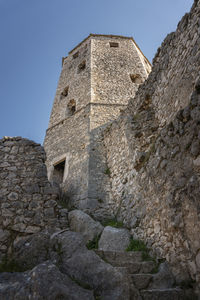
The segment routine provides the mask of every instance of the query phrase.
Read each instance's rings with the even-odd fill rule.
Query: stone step
[[[151,274],[131,274],[130,277],[134,285],[138,290],[147,289],[153,278],[153,275]]]
[[[110,261],[114,262],[113,261],[128,262],[141,262],[142,260],[142,253],[138,251],[123,252],[121,251],[111,251],[95,250],[96,254],[100,256],[101,258],[105,260],[109,263]]]
[[[144,290],[140,291],[140,294],[143,300],[173,300],[183,300],[184,298],[184,292],[182,289],[178,288],[172,288],[168,289],[154,289]],[[133,297],[131,300],[135,300]]]
[[[133,274],[144,273],[148,274],[152,272],[154,270],[155,266],[154,262],[150,261],[134,263],[123,262],[111,261],[109,262],[112,266],[117,267],[119,267],[126,268],[129,274]]]

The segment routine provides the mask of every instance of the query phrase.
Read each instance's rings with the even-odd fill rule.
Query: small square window
[[[79,52],[77,51],[74,55],[73,53],[73,57],[74,59],[78,57],[79,56]]]
[[[65,87],[60,96],[60,99],[64,98],[68,96],[69,86],[68,86],[66,87]]]
[[[78,73],[79,73],[85,69],[86,67],[86,61],[85,60],[79,64],[78,67]]]
[[[73,98],[72,101],[71,99],[67,105],[66,116],[69,117],[67,116],[72,116],[76,111],[76,102]]]
[[[130,78],[133,83],[140,84],[143,82],[143,79],[140,74],[130,74]]]
[[[114,47],[115,48],[119,47],[119,43],[115,42],[110,42],[110,47]]]

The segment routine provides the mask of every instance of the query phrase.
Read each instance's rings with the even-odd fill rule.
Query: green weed
[[[100,235],[97,235],[93,240],[89,240],[87,244],[86,245],[88,249],[89,250],[98,249],[98,244],[100,237]]]
[[[83,282],[80,280],[72,276],[70,276],[68,275],[73,282],[74,282],[81,287],[85,289],[92,290],[91,286],[88,284],[84,282]]]
[[[104,174],[108,175],[109,177],[111,175],[111,171],[110,171],[109,167],[107,167],[104,172]]]
[[[8,259],[8,258],[6,255],[2,260],[2,262],[0,264],[0,272],[24,272],[25,270],[20,264],[13,259]]]
[[[106,221],[103,223],[103,225],[104,227],[109,226],[117,228],[122,228],[123,226],[123,222],[121,221],[116,220],[118,219],[114,219]]]
[[[131,237],[130,240],[129,246],[127,247],[126,251],[140,251],[147,252],[149,251],[144,242],[139,240],[136,240]]]

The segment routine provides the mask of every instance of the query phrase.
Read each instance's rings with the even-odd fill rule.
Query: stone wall
[[[46,171],[46,167],[44,161],[46,157],[42,146],[34,142],[18,137],[14,138],[4,138],[0,140],[0,229],[0,253],[6,253],[10,245],[21,237],[38,232],[45,228],[59,227],[57,220],[57,208],[58,192],[48,181]]]
[[[128,108],[132,113],[139,107],[141,102],[147,97],[150,96],[155,110],[155,115],[159,122],[159,126],[163,126],[168,123],[173,119],[177,111],[187,105],[189,100],[189,96],[192,91],[197,74],[199,70],[200,58],[200,5],[198,0],[195,0],[191,12],[186,14],[179,23],[176,31],[171,33],[167,36],[158,50],[153,61],[153,69],[148,78],[139,90],[137,96],[130,103]]]
[[[107,160],[110,176],[110,185],[111,191],[109,204],[111,211],[121,219],[131,229],[134,236],[146,241],[160,257],[165,257],[170,263],[179,280],[184,279],[190,276],[200,282],[200,269],[199,258],[200,254],[199,233],[200,220],[199,209],[199,147],[199,107],[200,103],[199,92],[199,86],[194,92],[194,83],[199,74],[200,58],[200,21],[200,1],[195,1],[190,13],[185,15],[179,24],[176,32],[168,35],[155,57],[152,72],[144,84],[140,86],[135,98],[130,101],[128,106],[121,116],[106,129],[104,139],[107,155]]]

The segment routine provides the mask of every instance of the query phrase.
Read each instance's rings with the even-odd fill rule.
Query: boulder
[[[51,259],[56,260],[59,267],[62,272],[84,284],[85,284],[94,290],[94,294],[96,298],[98,297],[105,300],[120,300],[129,299],[129,292],[127,274],[121,272],[116,268],[115,268],[101,259],[94,251],[90,251],[86,248],[83,237],[79,233],[67,231],[53,237],[51,241],[52,245],[51,248],[55,249]]]
[[[100,235],[103,230],[103,226],[100,223],[100,222],[94,220],[87,214],[80,210],[74,210],[68,213],[70,214],[68,214],[70,229],[73,231],[78,232],[82,234],[86,243],[90,240],[93,240],[95,237]]]
[[[0,273],[0,299],[13,300],[20,300],[35,299],[40,300],[44,299],[53,300],[57,299],[84,300],[94,300],[93,291],[85,289],[77,284],[72,280],[65,274],[61,273],[57,267],[53,264],[48,261],[36,266],[33,270],[22,273]]]
[[[161,263],[159,267],[158,273],[154,274],[152,280],[151,284],[150,284],[149,288],[154,289],[159,289],[170,288],[174,285],[175,281],[174,277],[171,271],[167,262],[163,262],[165,263]]]
[[[50,235],[48,232],[44,231],[39,233],[38,233],[30,235],[31,236],[21,238],[14,242],[13,252],[12,259],[18,263],[21,267],[22,270],[30,270],[37,265],[49,259],[49,245]]]
[[[106,227],[105,227],[102,233],[101,237],[99,241],[99,250],[108,251],[124,251],[128,246],[130,242],[130,234],[128,230],[123,228],[117,228],[109,226],[108,226]]]

